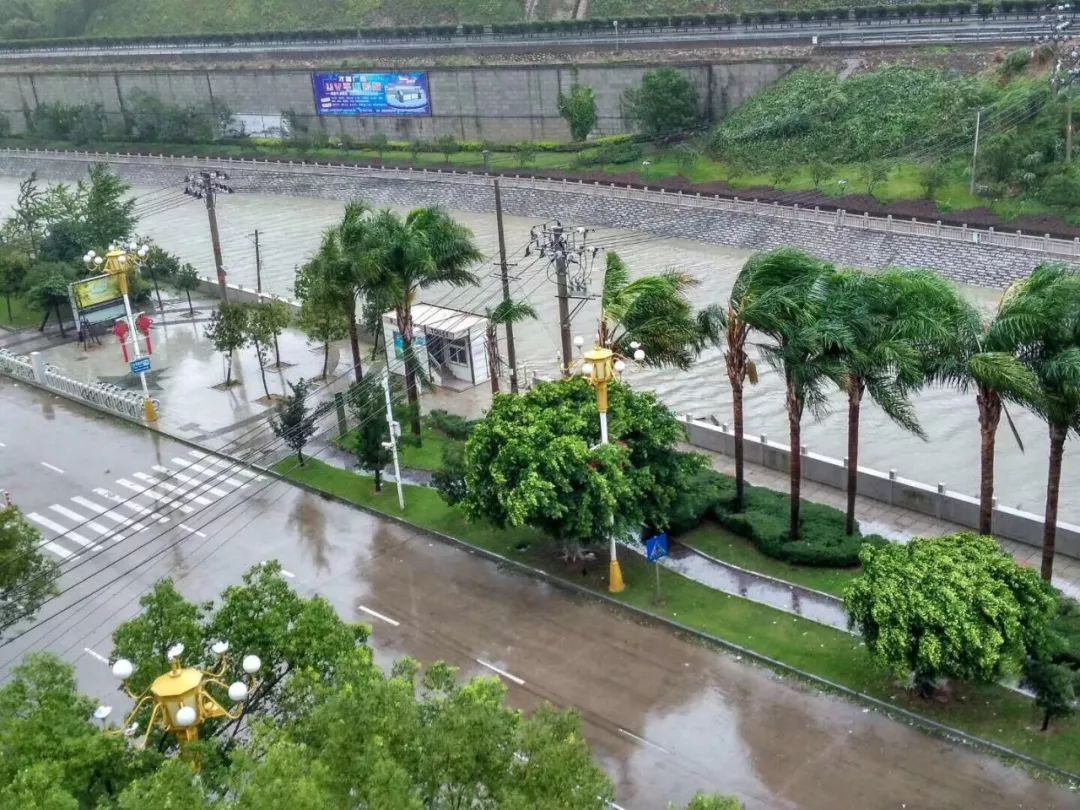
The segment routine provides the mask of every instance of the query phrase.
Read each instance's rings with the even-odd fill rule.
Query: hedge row
[[[490,25],[479,24],[372,27],[189,34],[167,34],[151,36],[92,36],[12,40],[0,41],[0,50],[113,46],[207,44],[231,45],[271,42],[331,42],[412,38],[452,39],[457,36],[477,36],[488,32],[506,35],[541,33],[583,33],[613,30],[614,19],[577,19],[501,23]],[[691,28],[699,26],[730,27],[736,24],[752,25],[797,21],[854,20],[935,16],[950,17],[976,13],[983,17],[998,13],[1035,12],[1047,4],[1038,0],[984,0],[976,3],[955,1],[949,2],[887,4],[871,6],[765,10],[742,12],[625,17],[618,20],[621,31],[655,28]]]
[[[734,508],[735,482],[733,477],[706,469],[696,474],[684,487],[685,496],[674,510],[669,531],[675,536],[688,532],[710,517],[734,533],[747,538],[765,555],[791,563],[819,567],[850,567],[858,564],[858,552],[865,543],[882,544],[888,542],[877,535],[864,536],[858,531],[849,537],[845,532],[845,514],[839,510],[825,505],[802,501],[800,513],[801,539],[792,542],[788,532],[789,496],[769,489],[747,485],[745,492],[745,505],[740,511]]]

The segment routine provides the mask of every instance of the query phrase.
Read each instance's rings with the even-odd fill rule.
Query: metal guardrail
[[[39,385],[69,398],[81,401],[141,422],[144,417],[144,399],[142,395],[109,383],[80,381],[66,375],[59,369],[49,364],[43,364],[44,379],[39,379],[35,373],[33,363],[29,357],[0,348],[0,372],[17,379]],[[159,401],[152,398],[155,408],[159,408]]]
[[[353,173],[376,177],[486,186],[497,176],[505,188],[535,189],[655,203],[659,202],[690,208],[720,211],[822,225],[1020,250],[1061,258],[1075,259],[1080,257],[1080,237],[1069,239],[1004,231],[931,221],[849,213],[844,209],[827,210],[777,202],[765,202],[710,194],[676,192],[607,182],[549,178],[422,168],[391,168],[329,162],[325,163],[228,157],[223,158],[37,149],[0,148],[0,157],[4,156],[137,164],[157,163],[164,166],[191,167],[209,164],[239,168],[248,167],[260,171],[334,175]]]

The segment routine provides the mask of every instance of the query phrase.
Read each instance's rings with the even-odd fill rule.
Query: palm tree
[[[1017,342],[1021,361],[1034,372],[1039,390],[1030,404],[1049,426],[1049,461],[1044,522],[1043,550],[1041,572],[1047,582],[1052,578],[1056,539],[1057,517],[1064,444],[1070,430],[1080,435],[1080,273],[1063,265],[1041,265],[1003,303],[998,318],[999,330]]]
[[[420,208],[410,212],[404,219],[393,211],[385,210],[374,216],[362,264],[362,279],[370,294],[394,310],[403,345],[407,399],[411,410],[411,431],[418,439],[421,435],[417,374],[419,370],[413,347],[412,306],[419,291],[438,284],[454,286],[478,285],[478,278],[468,269],[482,258],[469,230],[456,222],[441,208]]]
[[[699,283],[686,273],[671,271],[630,281],[629,269],[616,253],[608,253],[602,291],[598,344],[623,355],[633,355],[635,342],[645,353],[644,363],[656,367],[670,366],[683,370],[687,370],[707,343],[719,341],[722,313],[718,308],[708,307],[697,313],[693,312],[686,293]]]
[[[497,326],[520,323],[527,319],[534,319],[538,317],[532,305],[525,301],[518,301],[508,298],[501,300],[497,306],[485,309],[485,316],[487,320],[486,339],[490,380],[493,394],[499,394],[499,370],[501,365],[498,352]],[[511,369],[511,374],[516,374],[516,369]]]
[[[1001,311],[1010,298],[1011,290],[1002,298],[997,317],[985,322],[977,311],[952,289],[952,299],[942,297],[938,312],[946,337],[938,347],[924,347],[927,380],[953,385],[962,392],[975,391],[980,430],[980,450],[979,533],[990,536],[992,529],[996,435],[1002,415],[1006,417],[1015,439],[1023,451],[1023,445],[1005,407],[1006,401],[1024,405],[1032,402],[1037,392],[1037,381],[1034,375],[1016,356],[1017,342],[1001,319]]]
[[[762,298],[743,313],[746,324],[770,338],[771,342],[759,346],[767,361],[784,376],[790,441],[789,464],[790,492],[789,537],[792,541],[800,539],[801,458],[801,420],[806,407],[818,419],[827,411],[826,382],[840,383],[845,370],[840,358],[853,339],[841,313],[832,311],[830,306],[833,301],[828,294],[835,272],[831,266],[797,250],[781,249],[760,257],[750,280]]]
[[[320,251],[324,256],[325,265],[344,299],[348,317],[350,348],[352,356],[355,379],[358,383],[363,378],[357,312],[357,302],[364,299],[368,294],[364,269],[367,253],[371,246],[374,221],[370,205],[363,201],[354,201],[347,204],[342,224],[326,232]]]
[[[923,439],[927,438],[917,420],[909,397],[924,381],[923,350],[941,345],[947,334],[939,311],[956,297],[951,287],[937,275],[926,271],[895,269],[872,275],[854,270],[837,274],[832,285],[833,304],[850,328],[853,340],[840,357],[845,368],[841,386],[848,399],[848,437],[846,534],[853,535],[856,528],[855,518],[861,403],[866,393],[896,424]]]

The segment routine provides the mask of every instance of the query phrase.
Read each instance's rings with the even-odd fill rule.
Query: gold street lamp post
[[[104,257],[97,255],[92,249],[83,258],[85,265],[90,269],[106,273],[116,278],[123,299],[128,327],[128,333],[132,339],[133,356],[138,360],[141,355],[129,295],[128,273],[138,269],[139,264],[146,258],[149,252],[149,246],[132,243],[128,247],[112,245]],[[145,371],[139,373],[144,395],[144,415],[147,422],[155,422],[157,418],[156,407],[150,395]]]
[[[130,737],[138,732],[137,714],[148,706],[153,706],[142,742],[144,747],[155,726],[175,736],[181,747],[199,738],[199,730],[207,720],[224,717],[235,720],[242,716],[246,699],[255,686],[252,680],[261,667],[259,656],[248,655],[243,658],[242,667],[249,682],[237,681],[227,686],[221,679],[227,668],[227,642],[217,642],[211,649],[219,658],[217,670],[205,671],[196,667],[182,667],[180,659],[185,647],[179,643],[168,651],[170,670],[156,678],[142,694],[136,696],[125,685],[135,669],[128,659],[119,659],[112,665],[112,673],[124,684],[123,691],[136,702],[123,727],[115,731]],[[235,705],[233,710],[226,709],[211,693],[211,687],[224,691]],[[96,719],[104,721],[111,712],[111,707],[101,706],[93,713]]]
[[[609,444],[607,415],[608,409],[608,388],[610,381],[623,373],[626,368],[625,360],[607,347],[597,345],[591,350],[584,353],[580,370],[582,374],[596,390],[600,425],[601,444]],[[609,540],[609,593],[618,593],[625,590],[625,584],[617,557],[616,536],[612,533]],[[641,362],[645,357],[645,353],[635,341],[631,346],[634,352],[634,361]],[[574,341],[579,350],[584,345],[584,339],[579,335]]]

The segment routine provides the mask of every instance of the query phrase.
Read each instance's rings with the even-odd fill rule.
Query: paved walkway
[[[931,537],[973,531],[969,528],[860,496],[856,500],[856,515],[863,533],[878,534],[891,540],[905,542],[917,537]],[[1054,585],[1067,595],[1080,599],[1080,559],[1058,554],[1055,562]],[[844,491],[816,483],[804,481],[801,490],[803,499],[846,510],[846,495]],[[784,492],[789,492],[788,475],[751,464],[746,464],[746,478],[752,484]],[[1041,548],[999,538],[1000,545],[1022,565],[1038,568],[1041,562]],[[728,474],[734,474],[734,458],[693,448],[713,458],[713,468]]]

